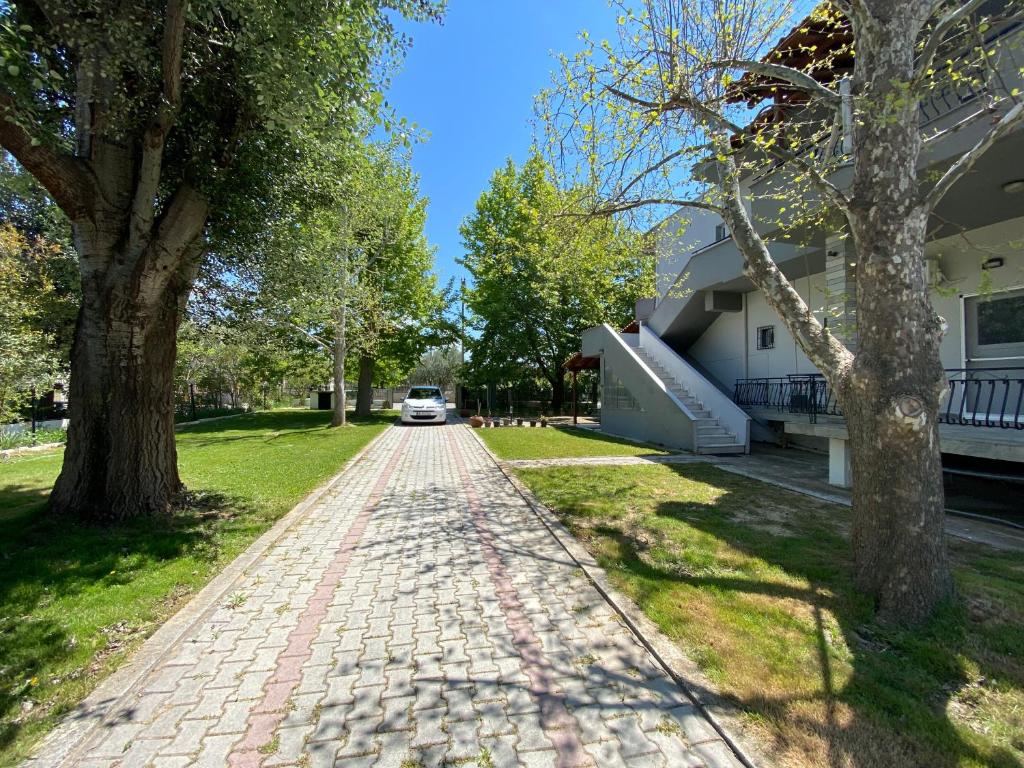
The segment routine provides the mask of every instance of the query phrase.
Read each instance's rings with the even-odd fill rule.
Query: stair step
[[[737,440],[736,435],[728,430],[703,403],[687,389],[650,353],[644,348],[634,347],[634,351],[650,370],[666,387],[692,414],[695,426],[698,446],[696,452],[700,454],[743,454],[746,449],[745,445]]]
[[[731,444],[715,445],[701,445],[697,448],[696,453],[701,454],[740,454],[745,453],[745,446],[736,442]]]
[[[713,426],[698,426],[697,429],[698,435],[703,436],[716,436],[720,435],[723,436],[728,435],[731,439],[735,436],[728,432],[725,427],[719,425]]]

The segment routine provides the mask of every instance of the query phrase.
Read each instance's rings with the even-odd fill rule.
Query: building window
[[[715,230],[715,240],[716,242],[724,240],[729,236],[728,230],[725,224],[721,223],[716,225]]]
[[[774,326],[763,326],[757,328],[757,350],[765,350],[774,348]]]
[[[993,298],[978,303],[977,309],[978,325],[978,345],[996,345],[1024,343],[1024,294],[1003,298]]]

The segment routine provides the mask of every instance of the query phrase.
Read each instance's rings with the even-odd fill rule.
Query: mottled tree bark
[[[857,333],[859,346],[854,356],[814,318],[813,313],[774,263],[744,209],[736,166],[730,159],[720,163],[725,194],[723,215],[746,260],[746,271],[811,360],[828,378],[845,413],[851,446],[853,477],[853,544],[857,586],[875,599],[880,619],[900,623],[919,623],[953,592],[944,536],[944,503],[937,419],[945,381],[939,354],[942,324],[929,303],[924,254],[929,208],[919,189],[917,171],[921,148],[917,101],[910,86],[915,76],[915,45],[928,11],[928,2],[863,1],[853,13],[857,53],[853,88],[858,101],[858,118],[854,122],[854,182],[850,197],[844,201],[857,262]],[[843,194],[826,188],[826,196]],[[728,134],[718,138],[722,148]]]
[[[0,142],[46,189],[71,221],[82,284],[82,299],[71,356],[68,448],[49,503],[52,513],[94,520],[117,520],[169,511],[181,487],[176,464],[173,422],[173,374],[178,323],[194,279],[204,246],[202,236],[209,208],[205,197],[180,175],[172,183],[163,177],[164,144],[176,120],[181,99],[182,48],[188,0],[167,0],[162,42],[160,89],[152,94],[151,113],[134,135],[114,130],[109,122],[111,108],[123,83],[118,67],[111,68],[102,46],[84,46],[75,50],[74,155],[30,134],[31,119],[17,120],[18,107],[6,93],[0,93]]]
[[[849,429],[854,477],[853,543],[859,587],[876,597],[881,617],[911,623],[922,619],[953,592],[944,536],[944,499],[937,419],[946,381],[938,352],[943,328],[929,301],[924,252],[929,211],[920,197],[917,171],[921,148],[917,99],[907,95],[915,70],[915,42],[927,13],[925,4],[876,2],[869,13],[856,14],[857,61],[853,92],[861,98],[860,111],[872,111],[880,118],[854,121],[854,181],[848,217],[857,260],[857,353],[850,371],[837,388]]]

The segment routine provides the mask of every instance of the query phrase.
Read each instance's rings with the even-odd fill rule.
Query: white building
[[[829,387],[743,272],[742,256],[715,214],[685,209],[670,217],[653,232],[658,242],[657,299],[638,306],[636,333],[621,333],[605,325],[584,333],[582,355],[600,357],[603,388],[601,426],[608,432],[703,453],[749,452],[751,439],[798,443],[830,452],[830,483],[849,485],[846,425]],[[927,253],[933,305],[950,326],[940,351],[951,384],[940,427],[943,453],[1024,462],[1024,130],[1017,130],[997,143],[939,205]],[[764,230],[774,259],[821,320],[855,348],[854,272],[848,241],[835,233],[819,232],[801,247],[781,241],[777,231]],[[958,130],[926,145],[922,171],[943,167],[977,141],[990,126],[982,111],[986,95],[961,82],[937,89],[921,106],[922,125],[933,132],[959,124]],[[1018,27],[1001,33],[1016,36],[1018,44],[1003,46],[999,61],[1005,89],[1021,86],[1021,31]],[[777,180],[770,168],[745,180],[757,220],[777,219],[758,207],[772,204],[758,194]],[[830,179],[840,187],[849,183],[850,164],[845,162]]]

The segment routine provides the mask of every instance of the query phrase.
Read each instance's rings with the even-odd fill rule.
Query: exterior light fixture
[[[1002,185],[1002,190],[1007,194],[1019,194],[1024,192],[1024,178],[1007,182]]]
[[[983,270],[989,270],[1001,267],[1004,265],[1004,259],[1001,257],[992,257],[983,262],[982,267]]]

